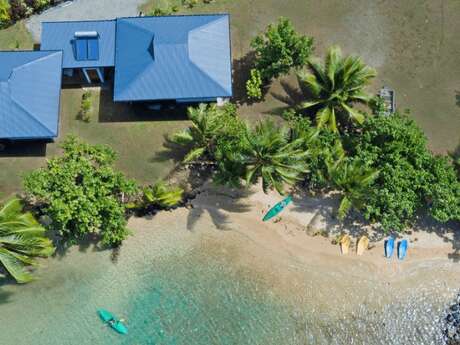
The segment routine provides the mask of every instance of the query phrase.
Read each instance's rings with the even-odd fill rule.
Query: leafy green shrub
[[[92,94],[90,91],[86,91],[82,96],[81,107],[79,114],[79,119],[80,119],[85,122],[89,123],[91,120],[92,99]]]
[[[256,69],[251,69],[250,74],[250,79],[247,81],[246,86],[247,93],[248,97],[252,99],[259,100],[262,98],[262,89],[261,91],[262,84],[262,80],[260,71]]]
[[[50,159],[45,167],[34,171],[24,178],[24,183],[27,200],[53,221],[48,229],[57,231],[64,239],[72,243],[83,238],[89,234],[95,234],[99,236],[103,245],[118,245],[128,236],[129,231],[126,227],[127,222],[125,217],[126,203],[137,194],[138,190],[135,182],[126,178],[123,174],[115,171],[112,166],[116,158],[115,152],[107,146],[83,143],[71,135],[64,142],[62,146],[64,152],[62,156]]]
[[[26,0],[26,4],[31,8],[36,11],[39,11],[45,8],[50,5],[51,1],[49,0]]]
[[[417,212],[428,207],[434,218],[441,221],[458,218],[459,210],[459,182],[452,165],[445,158],[433,157],[427,146],[427,140],[424,134],[414,121],[405,116],[396,114],[386,117],[371,117],[364,123],[362,134],[352,139],[351,144],[357,158],[367,165],[379,170],[379,175],[369,192],[366,204],[363,210],[364,216],[371,221],[379,222],[385,231],[401,231],[412,222]]]
[[[251,46],[255,51],[255,68],[260,71],[263,82],[266,83],[270,82],[272,78],[277,78],[281,75],[287,74],[291,69],[304,66],[307,62],[309,57],[313,50],[313,39],[310,37],[299,35],[295,30],[292,23],[289,19],[281,17],[276,25],[271,23],[265,32],[252,39]]]
[[[194,7],[198,4],[198,0],[182,0],[182,5],[188,8],[192,8]]]
[[[426,184],[423,187],[424,197],[426,201],[429,212],[437,221],[444,222],[451,220],[460,220],[460,181],[450,160],[447,157],[437,156],[431,159],[428,163],[427,170],[429,173]]]
[[[182,202],[184,190],[181,188],[167,185],[164,181],[157,181],[154,185],[147,187],[143,188],[143,194],[141,208],[155,207],[153,208],[168,209],[178,205]]]
[[[171,5],[173,6],[161,7],[157,7],[155,8],[146,15],[155,16],[166,16],[171,15],[178,12],[179,11],[179,7],[175,5]]]
[[[11,21],[10,12],[10,5],[8,1],[6,0],[0,0],[0,28],[3,28],[9,25]]]
[[[9,0],[10,4],[10,12],[11,20],[14,21],[14,22],[26,17],[33,13],[33,8],[28,6],[24,0]]]

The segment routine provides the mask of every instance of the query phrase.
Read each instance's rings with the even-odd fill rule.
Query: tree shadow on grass
[[[8,291],[4,291],[0,290],[0,305],[2,304],[6,304],[6,303],[10,302],[10,299],[13,294],[13,293]],[[1,286],[0,284],[0,288],[1,290]]]
[[[460,107],[460,92],[458,89],[457,91],[456,89],[455,94],[456,105]]]
[[[160,163],[169,161],[173,161],[175,164],[179,164],[183,159],[190,149],[178,144],[171,140],[169,135],[165,134],[164,137],[163,147],[164,149],[160,151],[157,151],[151,159],[151,162],[155,162]]]
[[[47,149],[47,144],[51,143],[51,140],[24,140],[20,141],[8,141],[0,142],[0,158],[23,157],[46,157]]]
[[[99,110],[98,108],[99,117],[98,121],[102,123],[119,122],[132,122],[155,121],[183,121],[188,119],[187,114],[187,104],[177,104],[174,102],[169,102],[157,103],[162,106],[160,110],[149,109],[146,103],[140,102],[135,103],[119,102],[113,102],[113,89],[105,87],[100,90]]]
[[[239,58],[233,60],[233,99],[237,104],[242,105],[250,105],[255,103],[255,101],[247,97],[246,84],[247,81],[250,77],[250,72],[254,65],[255,55],[254,51],[250,51],[245,55]],[[263,93],[262,102],[267,91],[267,88],[263,88]]]

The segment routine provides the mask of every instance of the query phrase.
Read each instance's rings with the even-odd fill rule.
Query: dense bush
[[[256,69],[251,69],[250,74],[250,79],[247,81],[246,86],[246,91],[249,98],[256,100],[260,100],[262,97],[262,80],[260,71]]]
[[[8,26],[11,20],[10,13],[10,6],[8,0],[0,0],[0,29],[5,27]]]
[[[351,149],[360,160],[379,171],[379,175],[369,192],[367,203],[363,212],[366,218],[372,221],[380,222],[385,231],[401,231],[412,221],[418,211],[427,208],[434,218],[440,221],[445,221],[458,218],[460,203],[459,182],[452,165],[446,158],[434,157],[427,147],[427,140],[422,131],[408,116],[396,115],[384,117],[379,116],[368,119],[365,123],[361,134],[351,139]]]
[[[78,118],[83,121],[87,123],[91,121],[91,114],[90,114],[92,107],[92,94],[90,91],[86,91],[82,96],[80,111],[78,115]]]
[[[139,206],[144,210],[148,210],[149,208],[158,209],[168,209],[178,205],[182,202],[183,198],[184,191],[182,188],[175,186],[170,186],[163,181],[160,180],[151,186],[145,187],[142,194],[142,200]]]
[[[266,83],[270,82],[272,78],[276,78],[289,72],[294,67],[303,67],[307,62],[309,57],[313,50],[313,38],[298,34],[295,30],[292,23],[289,19],[281,17],[276,25],[271,23],[265,32],[254,38],[250,45],[255,51],[255,68],[260,71],[263,82]]]
[[[12,21],[17,21],[30,15],[33,11],[33,9],[26,4],[24,0],[10,0],[10,16]]]
[[[115,154],[108,146],[86,144],[73,137],[68,137],[62,146],[64,151],[63,155],[49,160],[46,166],[27,175],[24,180],[26,199],[43,213],[50,217],[51,221],[50,230],[55,230],[66,240],[73,242],[83,238],[89,234],[97,234],[100,238],[103,245],[118,245],[130,234],[126,226],[125,203],[135,196],[138,191],[135,182],[128,179],[122,174],[115,171],[112,166],[116,158]]]

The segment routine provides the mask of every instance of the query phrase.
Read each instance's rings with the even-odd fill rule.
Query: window
[[[75,35],[74,45],[75,51],[75,57],[77,61],[93,61],[99,59],[99,36],[97,32],[76,32]]]

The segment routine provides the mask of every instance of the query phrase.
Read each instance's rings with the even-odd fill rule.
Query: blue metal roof
[[[121,18],[117,20],[114,97],[114,101],[129,101],[228,97],[232,97],[231,57],[229,15],[217,15],[171,16]]]
[[[99,21],[78,21],[56,22],[43,22],[42,27],[41,50],[62,50],[64,54],[63,57],[63,68],[101,67],[114,67],[115,43],[115,20],[103,20]],[[76,51],[76,40],[75,33],[80,32],[93,32],[97,32],[98,36],[99,51],[97,60],[77,60]]]
[[[27,139],[50,138],[56,137],[58,133],[62,63],[62,52],[30,51],[26,52],[0,52],[0,138],[17,139]]]

